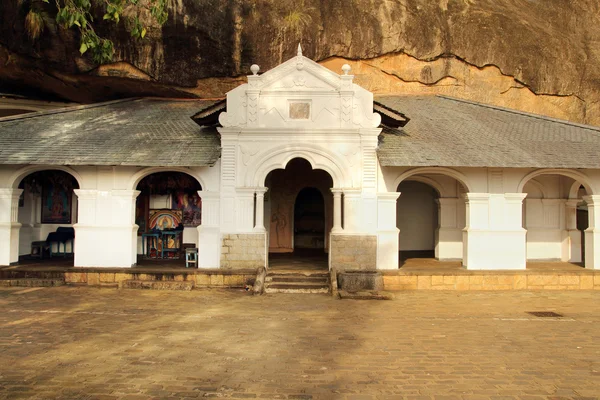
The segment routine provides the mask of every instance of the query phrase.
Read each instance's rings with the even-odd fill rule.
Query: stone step
[[[284,276],[276,275],[274,276],[267,276],[264,282],[318,282],[327,283],[329,276]]]
[[[285,276],[329,276],[329,271],[325,270],[272,270],[272,269],[268,271],[268,275]]]
[[[301,281],[295,280],[297,281],[287,281],[279,282],[269,281],[265,283],[267,287],[271,286],[280,285],[299,286],[314,287],[329,287],[329,282],[325,281]]]
[[[26,278],[20,278],[18,279],[4,279],[0,280],[0,286],[7,287],[47,287],[62,286],[66,284],[64,279],[48,279]]]
[[[329,293],[329,286],[309,286],[282,284],[273,284],[265,287],[265,293],[310,293],[314,294],[321,293]]]
[[[341,299],[364,300],[390,300],[394,299],[394,295],[390,293],[382,291],[363,291],[351,292],[340,290],[338,293],[338,297]]]
[[[190,291],[194,288],[195,284],[193,281],[157,281],[135,280],[128,280],[120,282],[119,288],[124,289],[138,289],[161,290],[171,290]]]

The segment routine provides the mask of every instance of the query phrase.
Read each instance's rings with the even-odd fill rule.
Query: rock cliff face
[[[49,7],[43,37],[33,44],[24,33],[25,10],[16,0],[0,3],[0,83],[12,90],[31,93],[40,92],[72,101],[87,102],[137,95],[219,97],[245,80],[250,64],[257,63],[265,71],[294,55],[298,41],[302,42],[304,54],[340,73],[342,63],[350,62],[357,83],[376,93],[440,93],[600,126],[600,3],[596,0],[297,0],[170,0],[168,21],[163,27],[151,26],[146,40],[134,41],[121,27],[102,25],[99,32],[115,40],[117,53],[114,64],[97,67],[86,57],[79,57],[77,32],[56,27]]]

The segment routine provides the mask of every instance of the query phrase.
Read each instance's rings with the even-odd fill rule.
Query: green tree
[[[95,6],[103,7],[103,21],[119,24],[123,19],[133,38],[143,39],[147,32],[147,24],[141,21],[154,21],[160,25],[164,24],[168,19],[167,6],[167,0],[53,0],[56,14],[56,22],[66,29],[78,29],[80,34],[80,45],[79,50],[82,55],[87,52],[91,53],[94,62],[101,64],[112,62],[114,54],[114,45],[112,41],[97,34],[94,28],[96,22],[92,13]],[[21,4],[30,6],[25,21],[26,30],[30,38],[35,42],[43,33],[47,16],[44,3],[52,5],[51,0],[18,0]]]

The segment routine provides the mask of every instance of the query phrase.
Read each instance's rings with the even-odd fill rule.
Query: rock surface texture
[[[376,93],[413,94],[437,93],[513,108],[600,126],[600,4],[595,0],[438,0],[361,0],[352,2],[337,0],[227,0],[170,0],[168,21],[163,27],[151,26],[144,41],[132,40],[122,26],[97,23],[98,32],[114,40],[116,46],[115,63],[96,67],[88,57],[78,56],[78,32],[55,26],[52,7],[48,6],[43,36],[33,43],[23,30],[27,2],[3,1],[0,5],[0,85],[12,91],[48,95],[78,102],[91,102],[126,96],[149,95],[176,97],[219,97],[245,80],[250,64],[257,63],[264,72],[294,55],[298,42],[302,42],[305,55],[340,73],[342,63],[350,63],[355,82]]]

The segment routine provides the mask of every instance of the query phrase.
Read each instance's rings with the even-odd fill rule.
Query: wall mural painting
[[[182,211],[182,221],[184,227],[198,227],[201,223],[201,217],[202,205],[200,196],[196,193],[192,193],[183,191],[179,191],[175,193],[174,192],[172,201],[173,209]]]
[[[42,210],[41,223],[64,224],[71,224],[71,206],[73,186],[71,177],[60,174],[48,175],[44,181],[42,188]]]
[[[179,229],[183,219],[181,210],[159,209],[150,209],[149,212],[149,227],[151,231],[157,230],[161,231],[166,230],[174,230]]]

